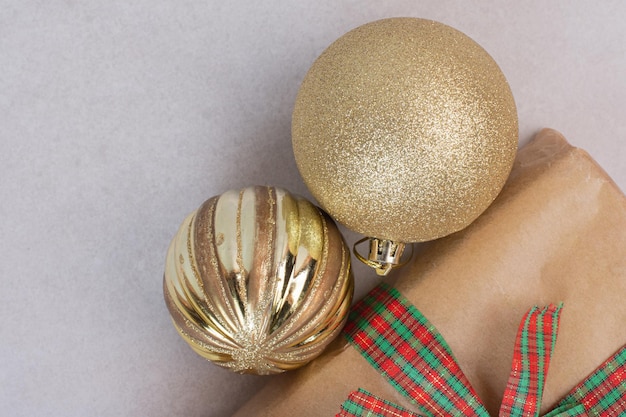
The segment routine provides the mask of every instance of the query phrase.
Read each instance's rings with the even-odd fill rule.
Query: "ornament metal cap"
[[[353,251],[355,255],[360,261],[374,269],[379,276],[387,276],[392,269],[405,265],[412,257],[413,253],[413,245],[410,245],[411,249],[411,254],[406,259],[402,259],[406,244],[402,242],[398,242],[386,239],[381,239],[365,237],[355,243],[353,247]],[[367,259],[357,251],[357,245],[369,240],[369,253]]]

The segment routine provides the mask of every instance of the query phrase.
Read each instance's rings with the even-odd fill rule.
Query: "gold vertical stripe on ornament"
[[[350,268],[350,254],[334,222],[320,210],[307,201],[278,188],[264,187],[250,187],[211,198],[185,219],[168,250],[164,279],[165,298],[176,328],[185,341],[200,355],[220,365],[238,372],[266,374],[297,368],[317,356],[338,333],[345,322],[353,295],[353,280]]]

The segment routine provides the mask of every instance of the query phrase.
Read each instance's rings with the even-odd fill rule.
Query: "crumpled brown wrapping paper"
[[[567,393],[626,342],[626,198],[608,176],[584,151],[570,146],[557,131],[545,129],[529,144],[520,150],[509,181],[492,206],[468,228],[434,243],[408,266],[398,271],[394,285],[435,325],[449,344],[463,370],[492,415],[497,413],[509,374],[517,328],[523,315],[530,306],[564,302],[560,329],[545,388],[542,412],[549,410]],[[362,388],[414,411],[418,409],[394,389],[359,353],[340,336],[323,355],[302,369],[275,377],[237,412],[234,416],[334,416],[351,391]]]

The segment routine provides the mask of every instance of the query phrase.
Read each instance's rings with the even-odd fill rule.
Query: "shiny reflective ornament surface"
[[[401,255],[404,243],[432,240],[457,231],[467,226],[488,207],[500,191],[511,170],[518,143],[518,124],[515,103],[507,81],[495,61],[474,41],[459,31],[438,22],[413,18],[392,18],[378,21],[356,28],[330,45],[314,63],[304,79],[297,97],[292,120],[292,139],[297,165],[306,184],[319,203],[331,216],[351,229],[372,238],[370,246],[373,252],[388,246]],[[388,268],[380,259],[400,260],[384,254],[370,253],[369,260],[380,266],[383,275]]]
[[[290,194],[282,189],[267,187],[251,187],[214,196],[186,218],[169,247],[164,276],[164,296],[175,326],[182,338],[200,355],[222,366],[241,373],[271,374],[293,369],[303,365],[318,355],[343,327],[353,294],[353,280],[350,267],[350,253],[332,219],[305,199]]]

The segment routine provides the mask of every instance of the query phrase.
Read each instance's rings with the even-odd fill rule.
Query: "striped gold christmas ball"
[[[303,365],[320,354],[341,329],[345,322],[352,299],[353,289],[349,250],[335,224],[326,214],[306,200],[279,188],[257,186],[228,192],[209,199],[186,218],[172,241],[167,254],[164,278],[164,296],[175,326],[181,336],[199,355],[219,365],[240,373],[271,374],[293,369]]]

